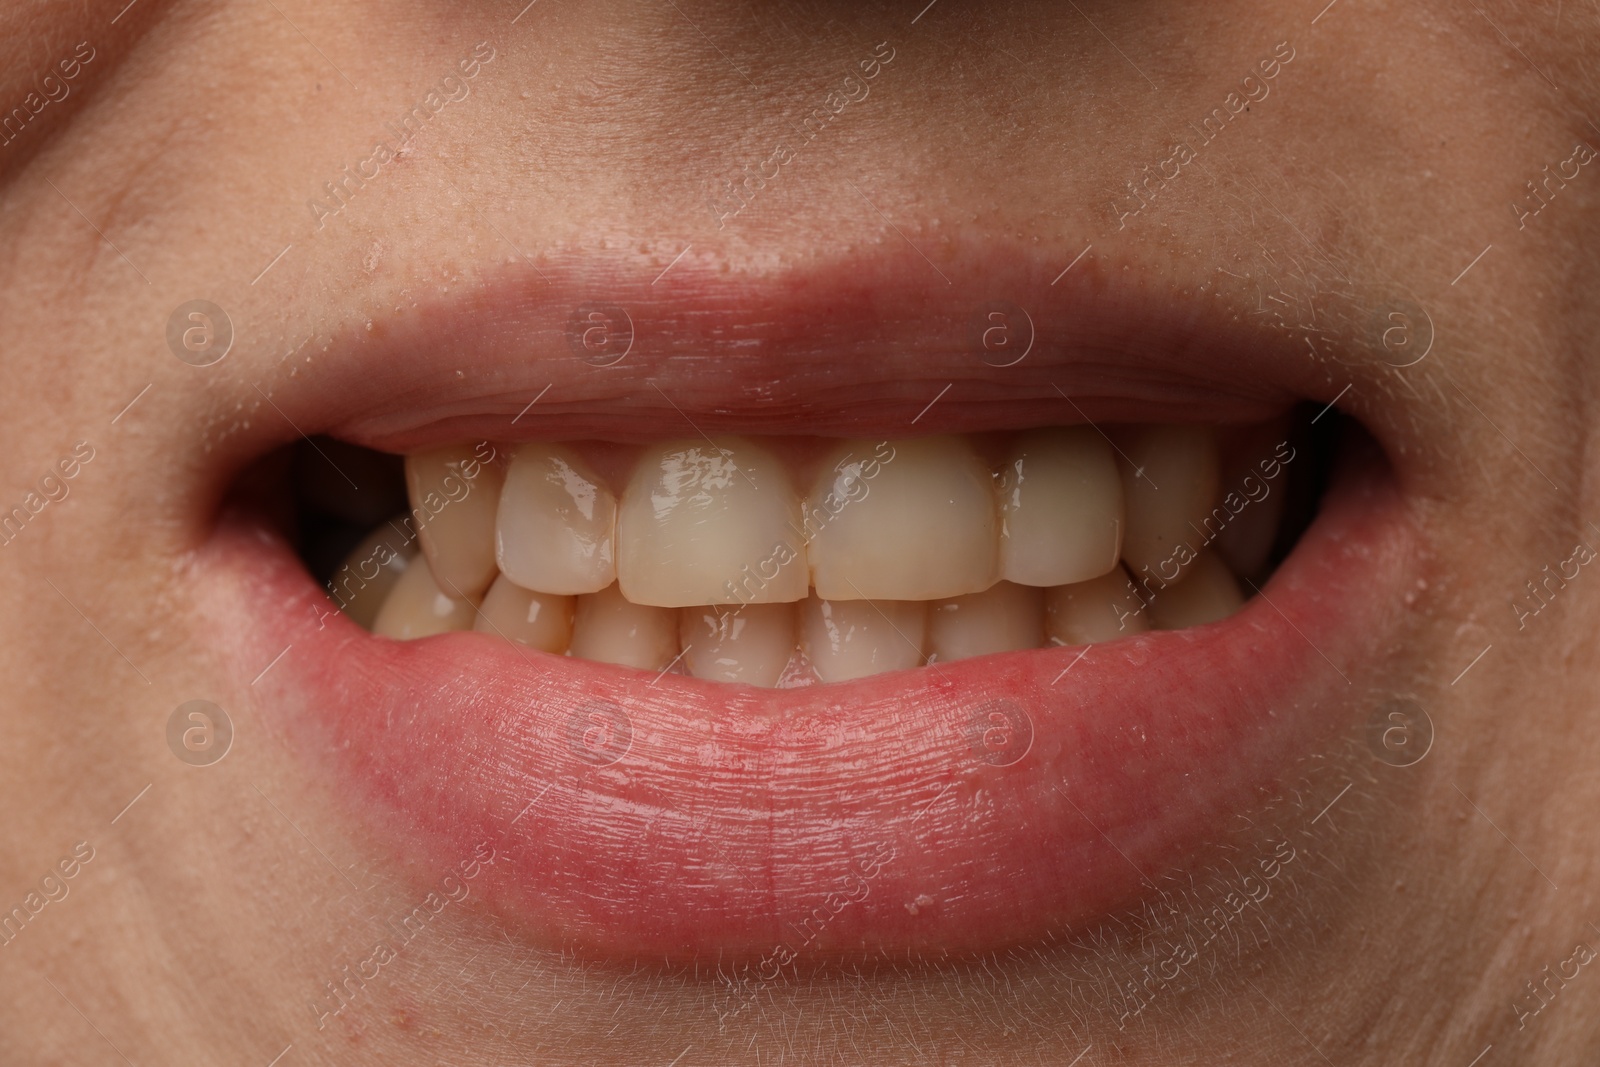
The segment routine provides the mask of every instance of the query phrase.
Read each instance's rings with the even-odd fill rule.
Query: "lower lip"
[[[432,855],[442,870],[486,843],[498,856],[473,890],[530,941],[611,958],[754,960],[765,966],[905,952],[969,953],[1032,940],[1106,913],[1137,898],[1155,878],[1187,863],[1312,745],[1352,723],[1358,690],[1344,677],[1380,652],[1413,557],[1413,534],[1391,481],[1342,477],[1328,493],[1321,514],[1264,592],[1228,620],[1190,631],[1159,632],[1098,646],[1020,652],[807,689],[759,690],[639,672],[540,653],[475,634],[450,634],[402,644],[371,636],[334,612],[289,547],[246,516],[229,515],[200,559],[201,614],[225,633],[254,620],[236,650],[235,676],[250,677],[287,644],[291,650],[259,684],[313,773],[332,773],[354,816],[404,855]]]

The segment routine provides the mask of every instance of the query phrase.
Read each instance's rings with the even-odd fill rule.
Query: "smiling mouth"
[[[571,341],[595,278],[579,268],[540,281],[507,274],[462,301],[392,320],[378,339],[346,339],[339,358],[276,393],[272,406],[317,439],[240,442],[235,467],[279,444],[236,485],[198,563],[213,624],[241,633],[239,665],[285,656],[263,683],[293,743],[383,840],[448,861],[490,846],[487,902],[531,941],[616,958],[745,960],[758,968],[910,952],[946,955],[1047,938],[1151,892],[1154,877],[1185,866],[1301,754],[1360,714],[1360,665],[1383,648],[1415,555],[1403,494],[1382,449],[1358,425],[1327,408],[1326,384],[1217,310],[1110,287],[1101,275],[1056,288],[1026,263],[981,274],[1032,306],[1027,359],[987,359],[948,295],[908,281],[918,264],[884,261],[755,283],[691,275],[669,294],[610,286],[629,315],[627,359],[587,360]],[[470,321],[473,356],[444,358]]]

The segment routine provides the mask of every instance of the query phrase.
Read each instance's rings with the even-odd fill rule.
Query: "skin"
[[[0,5],[0,105],[10,107],[81,40],[96,48],[71,92],[0,150],[1,485],[9,508],[83,440],[95,456],[0,555],[0,664],[6,744],[0,747],[0,905],[19,901],[82,840],[94,856],[0,955],[0,1060],[25,1063],[206,1062],[291,1063],[1009,1062],[1087,1063],[1443,1063],[1589,1063],[1600,1048],[1600,980],[1585,966],[1532,1016],[1526,983],[1599,941],[1593,648],[1600,584],[1587,567],[1534,616],[1517,616],[1524,583],[1600,539],[1591,450],[1600,178],[1590,164],[1521,229],[1513,205],[1581,139],[1598,148],[1600,15],[1591,3],[1339,3],[1326,11],[1240,0],[1202,5],[959,3],[876,12],[819,4],[538,4],[513,23],[519,4],[197,4],[113,3]],[[252,384],[284,382],[283,354],[303,341],[527,253],[602,257],[648,279],[690,245],[698,263],[756,273],[844,248],[909,240],[936,257],[965,238],[1031,239],[1129,254],[1263,307],[1265,330],[1316,328],[1360,355],[1342,406],[1373,427],[1393,453],[1425,549],[1404,641],[1356,677],[1373,704],[1403,694],[1429,710],[1435,734],[1425,760],[1400,769],[1375,760],[1360,731],[1291,768],[1248,825],[1227,828],[1200,868],[1165,881],[1167,907],[1140,906],[1033,951],[930,969],[895,960],[859,976],[797,974],[719,1028],[717,986],[702,974],[607,966],[530,946],[494,914],[453,904],[326,1030],[306,1004],[376,939],[376,917],[413,908],[445,871],[383,845],[272,728],[273,708],[220,666],[230,635],[193,611],[185,564],[215,518],[215,448],[269,417]],[[1289,840],[1296,851],[1266,903],[1245,913],[1175,986],[1126,1018],[1115,989],[1230,891],[1224,864]],[[897,52],[871,92],[739,216],[718,221],[705,187],[766,158],[797,107],[885,39]],[[320,228],[305,201],[364,152],[375,131],[486,39],[497,55],[415,144]],[[1283,40],[1296,54],[1261,99],[1121,229],[1111,199],[1227,93]],[[226,362],[202,371],[171,357],[162,334],[173,307],[200,296],[226,307],[241,336]],[[198,697],[229,707],[238,736],[226,761],[199,769],[173,759],[162,729],[175,706]],[[1389,299],[1426,309],[1434,347],[1404,371],[1381,367],[1371,310]]]

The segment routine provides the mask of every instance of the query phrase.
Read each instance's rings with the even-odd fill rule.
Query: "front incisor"
[[[998,580],[998,516],[991,472],[963,437],[941,436],[888,442],[852,441],[840,446],[823,465],[808,503],[806,519],[814,593],[823,600],[932,600],[982,591]]]
[[[669,607],[740,603],[787,603],[802,600],[807,594],[807,565],[801,535],[801,503],[784,466],[766,450],[743,438],[674,442],[644,449],[621,501],[617,522],[618,578],[623,594],[633,603]]]

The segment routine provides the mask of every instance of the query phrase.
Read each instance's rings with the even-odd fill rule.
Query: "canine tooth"
[[[412,511],[426,557],[442,589],[464,597],[476,597],[486,589],[496,573],[494,542],[495,517],[503,470],[494,460],[492,446],[454,445],[406,457],[405,470]]]
[[[668,609],[629,602],[615,584],[600,592],[578,596],[569,654],[575,657],[650,670],[663,670],[678,654],[676,613]]]
[[[1220,498],[1202,525],[1214,539],[1215,549],[1236,574],[1259,578],[1264,572],[1281,527],[1287,495],[1286,459],[1292,461],[1296,452],[1288,445],[1289,421],[1285,417],[1241,432],[1231,448],[1223,450]]]
[[[614,528],[617,506],[612,492],[576,453],[559,444],[532,442],[519,446],[512,457],[500,495],[495,526],[495,554],[502,574],[525,589],[554,594],[595,593],[616,581]]]
[[[353,549],[330,577],[331,595],[337,599],[346,615],[363,628],[371,631],[384,602],[418,551],[416,541],[405,537],[388,523],[377,527]]]
[[[496,634],[525,645],[552,653],[564,653],[571,640],[575,607],[574,597],[533,592],[518,585],[503,574],[495,579],[484,599],[473,627],[477,631]]]
[[[934,603],[929,607],[928,640],[931,660],[950,661],[1007,651],[1037,648],[1044,643],[1044,590],[1003,581],[985,591]]]
[[[818,677],[825,682],[844,681],[890,671],[921,666],[926,638],[926,604],[919,601],[867,600],[829,601],[812,596],[801,605],[801,644]]]
[[[1033,431],[1016,439],[1002,469],[999,487],[1001,523],[1000,552],[1002,579],[1030,586],[1048,587],[1084,581],[1107,573],[1118,564],[1124,522],[1122,485],[1112,448],[1098,430],[1086,426]]]
[[[440,633],[471,629],[476,609],[470,600],[449,594],[441,590],[425,560],[416,560],[402,573],[387,597],[373,625],[373,632],[378,635],[405,640],[419,638]]]
[[[764,449],[745,439],[726,438],[713,442],[675,442],[649,449],[641,457],[617,510],[618,579],[624,593],[632,602],[672,608],[732,603],[787,603],[803,599],[807,591],[807,564],[800,536],[801,507],[785,468]]]
[[[1173,582],[1195,554],[1204,536],[1196,530],[1216,500],[1218,481],[1218,458],[1214,432],[1208,427],[1181,425],[1156,425],[1136,428],[1118,436],[1120,447],[1129,462],[1118,465],[1123,482],[1127,527],[1123,538],[1122,557],[1137,578],[1145,568],[1162,581]]]
[[[812,579],[817,596],[825,600],[930,600],[980,592],[999,579],[998,519],[991,472],[963,438],[944,436],[876,443],[856,441],[840,447],[825,465],[808,501],[806,518]]]
[[[749,604],[740,606],[708,606],[681,609],[679,639],[688,673],[694,677],[766,687],[775,686],[793,654],[796,644],[795,606],[791,604]]]
[[[1182,579],[1156,593],[1150,604],[1151,622],[1157,629],[1170,630],[1199,626],[1226,618],[1239,609],[1243,600],[1237,581],[1222,560],[1210,553],[1202,553],[1187,569]]]
[[[1127,573],[1120,566],[1110,573],[1085,582],[1051,588],[1045,594],[1045,627],[1048,638],[1054,643],[1064,645],[1089,645],[1145,632],[1151,627],[1144,606],[1131,587]]]

